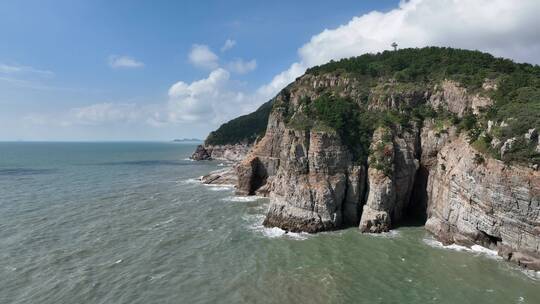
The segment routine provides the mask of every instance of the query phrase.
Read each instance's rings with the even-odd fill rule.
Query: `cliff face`
[[[304,130],[287,126],[286,119],[287,113],[296,112],[301,105],[300,99],[307,96],[317,98],[317,88],[342,87],[349,88],[349,93],[354,94],[355,83],[346,78],[330,77],[319,78],[305,77],[294,86],[278,95],[274,103],[287,106],[287,111],[277,109],[271,112],[265,136],[254,148],[252,152],[238,167],[239,183],[237,189],[240,194],[260,194],[269,196],[271,201],[270,208],[264,224],[268,226],[276,226],[292,231],[301,231],[314,232],[339,228],[346,224],[357,224],[360,216],[361,201],[364,194],[366,173],[364,165],[354,163],[352,155],[336,133],[331,131]]]
[[[227,144],[225,145],[199,145],[194,153],[192,154],[191,159],[200,161],[201,160],[220,160],[225,161],[236,162],[240,161],[246,157],[251,148],[251,145],[245,144]]]
[[[417,135],[402,131],[398,133],[379,128],[375,131],[370,149],[374,152],[369,161],[371,165],[368,170],[369,190],[367,200],[363,208],[362,216],[360,222],[360,230],[363,232],[370,232],[375,233],[388,231],[392,226],[392,221],[397,222],[401,221],[409,203],[413,188],[416,172],[419,166],[419,161],[415,158],[417,147]],[[381,170],[381,166],[389,166],[387,170]],[[377,162],[387,162],[387,164],[377,164]],[[384,138],[385,136],[389,138],[385,142]],[[378,157],[377,153],[382,154]],[[380,152],[378,147],[381,147]]]
[[[357,80],[344,77],[305,75],[276,97],[276,106],[271,113],[265,136],[256,144],[252,151],[237,167],[238,179],[237,190],[240,194],[267,195],[270,199],[270,206],[264,224],[292,231],[316,232],[357,225],[361,231],[375,233],[387,231],[400,223],[413,209],[427,214],[426,228],[444,243],[479,244],[496,249],[502,256],[534,269],[540,269],[540,202],[539,198],[540,180],[538,171],[523,167],[505,165],[500,161],[490,158],[482,164],[478,164],[478,155],[462,134],[457,134],[456,127],[428,119],[406,127],[397,126],[376,129],[371,137],[370,155],[366,162],[355,160],[352,151],[336,131],[323,128],[302,129],[290,124],[290,120],[304,111],[302,98],[317,99],[324,91],[358,99],[361,85]],[[384,97],[376,96],[371,99],[370,109],[389,110],[396,106],[424,104],[441,108],[460,117],[471,111],[476,112],[493,102],[488,98],[469,94],[454,82],[447,81],[429,90],[401,95],[397,93]],[[279,104],[287,105],[285,111]]]
[[[235,168],[237,179],[236,189],[239,194],[268,196],[271,202],[263,225],[279,227],[291,231],[315,232],[356,226],[363,232],[377,233],[387,231],[412,218],[424,220],[428,230],[444,243],[478,244],[498,250],[500,255],[529,268],[540,269],[540,143],[538,133],[540,129],[540,67],[515,63],[483,53],[443,48],[424,48],[365,55],[326,64],[309,70],[253,114],[225,125],[212,135],[213,141],[224,142],[231,138],[258,138],[245,158],[242,153],[232,153],[234,161],[242,158]],[[265,117],[264,136],[254,135],[237,125],[254,124],[256,115]],[[202,158],[218,158],[225,153],[210,147],[201,147],[196,154]]]
[[[478,154],[462,137],[458,137],[445,144],[437,155],[435,163],[430,168],[427,188],[428,204],[426,228],[445,243],[456,243],[469,246],[475,244],[480,244],[498,251],[503,257],[534,269],[540,269],[540,172],[531,169],[514,166],[510,167],[497,160],[488,159],[481,163],[475,160]]]

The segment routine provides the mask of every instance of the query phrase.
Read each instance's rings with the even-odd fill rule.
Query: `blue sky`
[[[520,61],[534,61],[539,48],[538,23],[532,15],[540,13],[537,1],[522,1],[509,12],[508,1],[418,0],[400,2],[391,0],[365,1],[160,1],[3,0],[0,6],[0,140],[165,140],[181,137],[205,137],[207,133],[229,119],[253,110],[310,66],[334,59],[387,49],[390,41],[397,40],[403,46],[446,45],[484,50]],[[498,25],[488,27],[482,24],[497,21]],[[464,20],[456,25],[456,13]]]

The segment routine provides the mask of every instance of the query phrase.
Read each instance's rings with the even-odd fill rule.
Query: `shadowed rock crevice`
[[[427,219],[427,206],[428,200],[427,187],[429,172],[424,166],[420,165],[420,166],[416,173],[415,179],[410,201],[405,211],[405,221],[400,225],[405,226],[423,226]]]
[[[239,182],[237,185],[237,193],[241,195],[254,195],[262,186],[266,184],[268,176],[266,168],[257,156],[245,159],[242,163],[242,165],[237,167],[237,173],[239,178]]]

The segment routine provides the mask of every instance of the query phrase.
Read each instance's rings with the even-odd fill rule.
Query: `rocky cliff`
[[[224,145],[199,145],[196,149],[196,151],[192,154],[191,159],[200,161],[201,160],[219,160],[223,161],[236,162],[240,161],[246,157],[251,148],[251,144],[226,144]]]
[[[453,139],[440,149],[433,164],[429,169],[429,177],[427,186],[428,204],[426,228],[446,244],[455,243],[469,246],[475,243],[498,251],[501,256],[533,269],[540,269],[540,172],[519,166],[506,166],[501,161],[490,159],[478,162],[478,154],[462,136]]]
[[[540,122],[540,67],[522,66],[481,53],[449,49],[428,48],[363,56],[331,63],[310,70],[273,98],[265,134],[236,168],[238,193],[246,195],[266,195],[271,200],[264,224],[292,231],[314,232],[357,226],[363,232],[377,233],[386,231],[413,217],[426,221],[426,228],[444,243],[479,244],[498,250],[502,256],[530,268],[540,269],[540,187],[538,130]]]

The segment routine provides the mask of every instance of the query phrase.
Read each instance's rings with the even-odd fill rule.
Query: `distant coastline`
[[[203,142],[203,140],[195,138],[183,138],[179,139],[173,139],[172,142],[177,143],[198,143]]]

